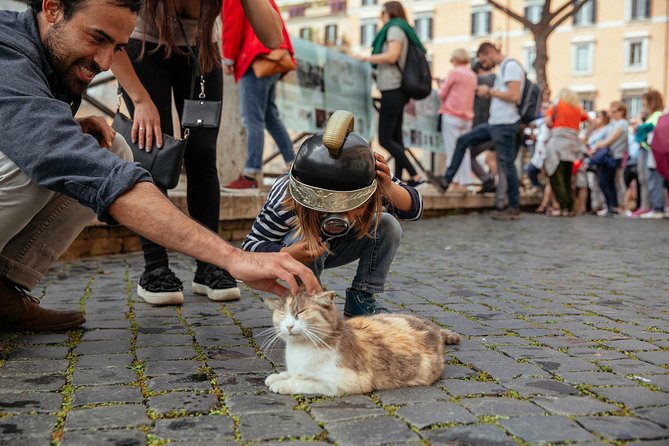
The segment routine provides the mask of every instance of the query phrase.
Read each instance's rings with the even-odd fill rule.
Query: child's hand
[[[392,184],[392,178],[389,167],[384,157],[375,151],[374,156],[376,160],[376,177],[380,187],[384,190],[388,190]]]

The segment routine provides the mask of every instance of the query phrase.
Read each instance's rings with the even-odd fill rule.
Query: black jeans
[[[136,73],[158,110],[163,133],[173,135],[171,98],[173,93],[177,114],[181,116],[184,100],[191,98],[192,63],[190,56],[174,54],[167,60],[163,49],[153,52],[157,44],[146,43],[146,48],[142,60],[136,60],[141,50],[141,41],[131,39],[126,49]],[[217,129],[191,129],[184,159],[187,178],[187,205],[190,216],[218,234],[220,212],[220,187],[216,164],[216,144],[218,133]],[[141,237],[141,243],[148,269],[161,265],[167,266],[168,262],[165,248]],[[207,100],[218,101],[222,100],[222,70],[218,68],[205,75],[205,91]],[[124,100],[131,114],[134,114],[134,106],[127,93],[123,91]],[[198,269],[206,265],[198,260]],[[199,82],[196,82],[196,90],[199,91]]]
[[[561,209],[571,211],[573,210],[573,204],[574,200],[571,186],[573,162],[567,161],[560,161],[560,162],[556,170],[550,178],[550,183],[555,197],[559,204]]]
[[[379,114],[378,130],[379,142],[395,159],[395,176],[401,180],[404,169],[408,172],[411,177],[418,175],[416,170],[406,155],[402,135],[402,129],[404,106],[408,103],[409,99],[407,95],[400,89],[382,91]]]
[[[618,159],[616,162],[615,167],[606,165],[600,166],[598,173],[599,175],[599,185],[605,197],[607,207],[610,211],[618,207],[618,202],[615,181],[615,176],[616,172],[622,161]]]

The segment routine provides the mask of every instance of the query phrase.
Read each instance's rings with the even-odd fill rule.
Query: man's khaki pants
[[[8,280],[28,290],[32,290],[42,278],[52,263],[56,261],[78,235],[96,217],[92,210],[65,196],[47,189],[36,184],[19,169],[10,159],[0,152],[0,277]],[[121,135],[117,133],[110,150],[124,160],[132,160],[132,152]]]

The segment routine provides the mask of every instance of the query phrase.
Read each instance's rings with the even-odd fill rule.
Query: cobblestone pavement
[[[259,295],[244,287],[242,301],[217,305],[188,291],[184,307],[156,308],[139,301],[134,291],[142,263],[139,255],[100,258],[57,264],[43,284],[45,307],[86,309],[87,329],[53,334],[0,333],[0,445],[161,445],[284,444],[452,444],[465,445],[570,444],[669,445],[669,222],[587,218],[553,219],[527,214],[518,222],[494,222],[484,215],[471,215],[426,220],[405,225],[405,236],[382,301],[394,310],[415,313],[462,333],[463,345],[446,348],[447,365],[441,379],[429,387],[410,388],[337,398],[269,394],[262,380],[283,364],[280,347],[262,353],[260,333],[271,321]],[[342,294],[354,272],[353,266],[325,273],[323,285]],[[194,268],[193,260],[174,255],[172,263],[179,276],[189,285]]]

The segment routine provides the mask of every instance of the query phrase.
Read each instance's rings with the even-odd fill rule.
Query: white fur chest
[[[286,364],[288,372],[293,376],[298,376],[308,378],[316,378],[321,381],[336,384],[340,377],[340,371],[337,365],[339,361],[339,355],[336,351],[328,349],[319,349],[307,344],[298,344],[288,343],[286,346]]]

